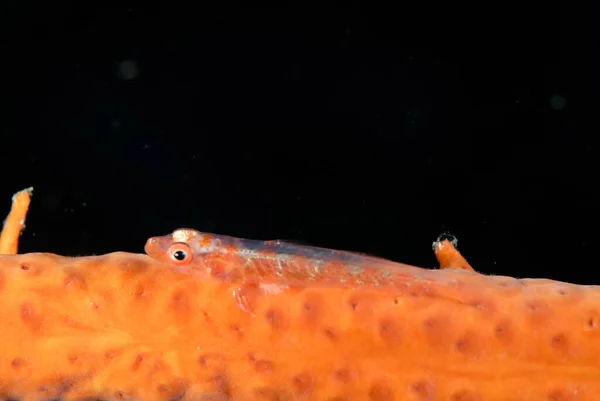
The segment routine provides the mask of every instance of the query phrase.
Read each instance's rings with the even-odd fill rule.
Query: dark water
[[[33,184],[35,192],[21,250],[46,251],[71,255],[94,254],[120,250],[141,252],[146,239],[182,226],[248,238],[297,240],[319,246],[363,252],[425,267],[436,265],[430,245],[445,230],[459,237],[459,247],[474,267],[487,273],[551,278],[597,284],[598,197],[597,104],[598,84],[597,29],[590,10],[565,5],[543,9],[505,4],[492,12],[455,5],[404,5],[400,8],[375,9],[368,3],[354,2],[335,8],[280,4],[276,7],[242,7],[235,4],[193,11],[182,8],[86,8],[54,3],[37,7],[5,6],[1,14],[3,67],[0,166],[3,176],[0,194],[6,212],[13,192]]]

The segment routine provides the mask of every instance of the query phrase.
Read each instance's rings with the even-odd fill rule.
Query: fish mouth
[[[145,253],[150,256],[156,259],[161,259],[160,256],[161,255],[160,248],[161,248],[160,244],[161,242],[160,237],[152,237],[147,240],[145,245],[144,248]]]

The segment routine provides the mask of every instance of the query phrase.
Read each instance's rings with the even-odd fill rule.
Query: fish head
[[[188,228],[181,228],[168,235],[151,237],[147,241],[145,247],[145,252],[151,257],[162,262],[167,262],[179,266],[184,266],[203,261],[205,256],[214,252],[221,248],[220,240],[213,235]]]

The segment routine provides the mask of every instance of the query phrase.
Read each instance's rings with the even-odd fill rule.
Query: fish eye
[[[173,253],[173,258],[179,261],[181,261],[185,260],[186,256],[186,254],[185,252],[181,250],[178,250]]]
[[[169,248],[167,252],[169,259],[173,262],[178,265],[185,265],[192,261],[192,251],[189,245],[185,243],[173,243]]]

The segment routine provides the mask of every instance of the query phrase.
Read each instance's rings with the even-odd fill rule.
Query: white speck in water
[[[139,68],[137,62],[130,60],[126,60],[121,62],[117,64],[117,73],[119,77],[124,80],[129,80],[133,79],[137,77],[139,73]]]
[[[550,103],[551,107],[555,110],[563,110],[566,104],[566,99],[562,96],[558,94],[553,94],[550,99]]]

